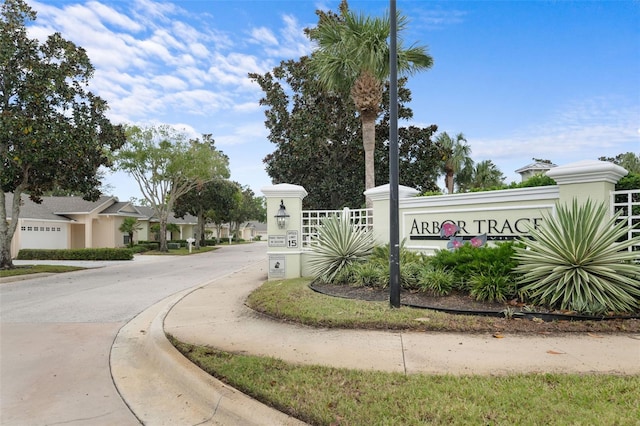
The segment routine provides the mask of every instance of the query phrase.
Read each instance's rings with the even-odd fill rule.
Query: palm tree
[[[365,190],[375,186],[374,152],[375,148],[375,123],[381,111],[383,85],[390,75],[389,56],[390,50],[387,40],[390,35],[390,20],[388,15],[374,18],[356,14],[348,10],[347,0],[343,0],[340,6],[340,15],[318,11],[319,21],[317,28],[308,31],[309,38],[317,43],[318,47],[311,57],[310,68],[316,75],[321,86],[328,91],[347,94],[351,97],[360,116],[365,156]],[[426,47],[413,45],[407,49],[403,49],[399,35],[406,27],[407,21],[406,17],[398,14],[397,19],[398,46],[397,50],[398,74],[409,74],[432,67],[433,59],[426,52]]]
[[[504,183],[504,176],[495,164],[490,160],[485,160],[477,163],[473,171],[470,188],[488,188],[500,186]]]
[[[442,155],[441,171],[445,176],[445,183],[448,193],[453,193],[454,189],[454,177],[463,170],[470,172],[473,167],[473,161],[470,157],[471,149],[462,133],[458,133],[453,140],[445,131],[436,137],[435,141],[439,145]],[[460,183],[464,183],[464,179],[460,179]],[[465,173],[469,178],[471,173]]]
[[[128,234],[129,238],[129,246],[132,247],[134,242],[133,239],[133,234],[142,228],[137,219],[133,217],[126,217],[123,221],[119,228],[120,232]]]

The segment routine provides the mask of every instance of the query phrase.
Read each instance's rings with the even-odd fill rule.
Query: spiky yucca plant
[[[332,282],[342,268],[355,262],[363,261],[371,252],[374,246],[372,233],[366,231],[351,224],[349,218],[343,219],[337,216],[333,216],[323,220],[317,236],[314,240],[315,244],[312,245],[309,262],[310,270],[315,278],[323,282]]]
[[[591,313],[618,312],[634,312],[640,308],[640,267],[636,253],[627,250],[630,246],[639,242],[640,237],[624,240],[628,230],[624,222],[616,223],[617,215],[607,220],[607,207],[605,203],[595,204],[589,200],[581,206],[575,198],[570,206],[557,205],[557,216],[545,215],[541,228],[529,230],[532,240],[525,240],[527,248],[517,247],[515,257],[519,263],[514,272],[524,274],[519,278],[520,294],[534,303],[562,309]]]

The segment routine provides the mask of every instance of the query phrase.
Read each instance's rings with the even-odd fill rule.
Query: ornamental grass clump
[[[332,216],[323,220],[318,230],[318,236],[314,237],[309,261],[310,271],[317,280],[330,284],[342,269],[356,262],[363,262],[371,252],[374,246],[372,233],[352,224],[348,218],[343,219],[337,216]]]
[[[616,223],[618,214],[607,220],[607,207],[605,203],[595,204],[590,201],[580,205],[575,198],[569,206],[557,205],[557,216],[545,215],[542,225],[537,229],[529,228],[531,240],[523,240],[527,247],[516,247],[515,259],[519,262],[514,271],[521,274],[518,281],[520,296],[533,303],[559,309],[593,314],[637,312],[640,308],[640,267],[637,254],[627,249],[640,241],[640,237],[626,239],[628,229],[624,222]]]

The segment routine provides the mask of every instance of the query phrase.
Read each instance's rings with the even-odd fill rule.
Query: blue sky
[[[475,161],[492,159],[510,181],[519,180],[514,170],[532,162],[532,157],[549,159],[557,164],[640,151],[640,1],[397,1],[397,9],[411,19],[403,40],[428,46],[435,63],[432,69],[409,78],[414,119],[399,125],[438,125],[440,131],[465,134]],[[258,103],[263,92],[246,77],[249,72],[266,73],[282,60],[295,59],[312,51],[314,46],[304,37],[303,28],[316,25],[315,9],[336,10],[340,0],[304,1],[249,0],[177,1],[130,0],[27,0],[39,14],[29,33],[41,39],[55,30],[86,49],[96,70],[90,89],[108,101],[111,121],[141,124],[168,123],[196,136],[211,132],[218,148],[230,157],[231,178],[261,194],[259,188],[271,184],[261,159],[276,148],[267,139],[263,110]],[[121,201],[141,197],[133,180],[120,172],[107,177]],[[380,16],[388,9],[389,1],[349,1],[351,10]]]

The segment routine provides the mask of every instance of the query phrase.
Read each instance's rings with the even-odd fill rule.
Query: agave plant
[[[332,282],[338,273],[346,266],[356,262],[364,261],[374,248],[374,243],[372,234],[351,224],[348,218],[343,219],[337,216],[332,216],[324,219],[312,246],[309,262],[310,270],[315,278],[323,282]]]
[[[607,207],[604,203],[596,204],[589,201],[580,206],[575,198],[570,206],[556,205],[557,216],[545,215],[541,228],[529,230],[532,240],[525,240],[527,247],[516,247],[515,258],[519,263],[514,272],[524,274],[519,278],[520,294],[534,303],[562,309],[593,313],[616,312],[632,312],[640,309],[640,269],[637,254],[626,249],[640,241],[640,237],[625,240],[628,230],[624,222],[616,223],[617,215],[607,220]]]

